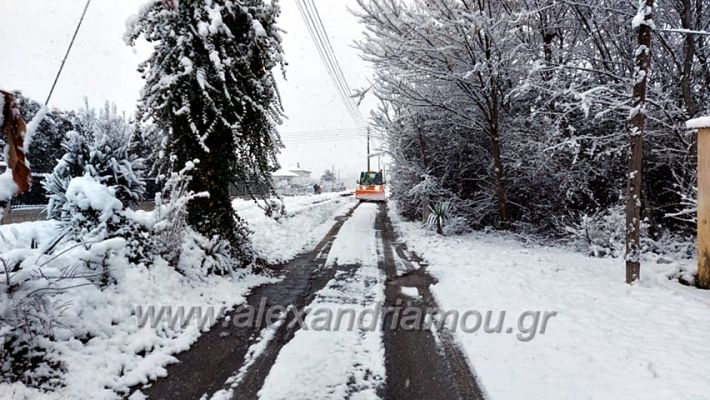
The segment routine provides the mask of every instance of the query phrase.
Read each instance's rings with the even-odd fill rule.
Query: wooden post
[[[698,164],[697,179],[698,190],[697,197],[697,251],[698,273],[698,285],[703,288],[710,289],[710,118],[706,117],[688,121],[687,128],[698,128],[697,149],[698,149],[697,160]]]
[[[646,121],[646,113],[645,109],[649,72],[649,67],[651,60],[651,39],[653,27],[653,14],[654,0],[639,0],[638,16],[642,16],[643,20],[638,26],[638,46],[636,52],[632,110],[630,117],[631,128],[626,207],[626,251],[625,255],[626,273],[626,282],[630,284],[639,279],[640,275],[640,234],[642,213],[643,157],[643,140]]]

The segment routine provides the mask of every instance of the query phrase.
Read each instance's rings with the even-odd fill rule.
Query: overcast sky
[[[279,158],[283,166],[291,166],[298,162],[316,176],[334,165],[349,183],[365,168],[366,145],[364,138],[348,134],[322,133],[318,139],[310,140],[314,135],[305,132],[352,128],[356,127],[338,96],[311,40],[294,0],[281,0],[282,13],[278,23],[285,32],[283,39],[287,63],[286,80],[278,79],[287,118],[280,130],[287,145]],[[100,107],[107,99],[132,116],[136,101],[143,83],[135,68],[151,51],[144,42],[135,49],[125,45],[122,39],[126,20],[147,0],[93,0],[49,105],[72,110],[81,107],[86,96],[91,106]],[[11,90],[18,89],[42,103],[46,97],[84,5],[84,0],[0,0],[0,88]],[[367,87],[371,71],[353,47],[353,42],[361,37],[363,28],[347,8],[357,8],[356,0],[315,0],[335,53],[352,89]],[[360,108],[363,115],[367,117],[375,99],[366,98]]]

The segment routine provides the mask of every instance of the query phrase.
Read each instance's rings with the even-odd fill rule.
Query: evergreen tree
[[[264,191],[255,192],[254,188],[269,187],[268,192],[274,192],[269,176],[277,168],[276,153],[281,144],[275,127],[281,120],[281,106],[272,71],[277,66],[283,66],[280,32],[274,23],[280,11],[276,1],[268,4],[261,0],[247,0],[237,3],[227,0],[179,0],[155,2],[144,8],[129,25],[125,41],[132,46],[140,35],[155,46],[155,51],[139,68],[146,82],[139,105],[139,115],[142,122],[151,121],[168,136],[166,150],[169,156],[175,156],[175,165],[182,165],[194,159],[200,159],[199,167],[191,172],[190,191],[208,192],[210,197],[193,199],[188,206],[188,223],[207,238],[218,235],[230,243],[233,256],[244,265],[252,260],[246,225],[234,212],[229,195],[229,185],[233,183],[248,188],[253,196],[262,196]]]
[[[33,138],[28,154],[29,160],[34,173],[44,173],[52,171],[52,170],[64,153],[61,144],[64,139],[67,132],[73,130],[76,117],[75,113],[70,111],[69,112],[54,108],[48,112],[39,124]],[[26,121],[30,121],[35,114],[40,110],[41,104],[24,95],[19,91],[15,91],[16,101],[21,114]]]

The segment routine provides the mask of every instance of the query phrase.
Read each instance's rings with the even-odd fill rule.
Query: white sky
[[[366,147],[364,138],[344,133],[338,140],[327,134],[303,144],[304,131],[343,129],[356,127],[341,101],[321,61],[293,0],[281,0],[282,13],[278,23],[286,32],[283,36],[286,62],[286,81],[278,79],[287,119],[280,129],[287,146],[279,157],[282,165],[288,167],[300,162],[301,166],[312,171],[318,178],[326,168],[340,169],[343,180],[350,184],[365,166]],[[143,84],[135,67],[149,54],[150,48],[145,44],[135,49],[126,46],[122,40],[126,20],[147,0],[93,0],[49,105],[67,109],[82,108],[85,95],[91,106],[100,107],[108,99],[129,115],[134,112],[135,103]],[[84,5],[84,0],[0,0],[0,88],[11,90],[18,89],[38,101],[44,102]],[[367,87],[370,70],[352,46],[362,33],[362,28],[347,7],[358,8],[355,0],[315,0],[335,53],[348,82],[353,89]],[[370,95],[359,108],[366,118],[374,100]]]

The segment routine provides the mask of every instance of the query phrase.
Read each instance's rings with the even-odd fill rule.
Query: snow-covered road
[[[223,400],[238,398],[281,399],[476,399],[484,397],[494,399],[610,399],[710,399],[710,384],[704,371],[710,369],[710,352],[705,344],[710,327],[709,298],[705,293],[669,283],[662,270],[674,267],[662,264],[646,266],[640,285],[624,285],[619,260],[590,258],[566,249],[526,246],[501,234],[480,233],[448,238],[422,229],[420,224],[401,221],[387,205],[361,203],[335,195],[287,199],[289,215],[278,222],[265,217],[254,203],[236,201],[235,206],[254,230],[254,245],[260,255],[274,264],[263,276],[246,272],[227,280],[216,277],[191,285],[165,264],[148,269],[127,269],[118,287],[100,293],[91,286],[68,292],[67,299],[77,299],[72,322],[95,335],[86,344],[69,337],[53,345],[66,364],[66,386],[50,394],[18,384],[0,386],[0,399],[116,398],[130,392],[133,400],[152,398]],[[201,331],[196,322],[177,330],[164,324],[137,329],[131,306],[140,303],[233,308],[208,331]],[[424,328],[404,329],[405,313],[395,316],[387,310],[402,305],[423,311],[491,314],[493,320],[482,325],[494,329],[501,311],[507,313],[499,330],[466,332],[464,323],[440,327],[441,315],[424,319]],[[41,244],[53,236],[52,223],[38,222],[0,227],[7,247],[36,240]],[[243,308],[275,310],[275,320],[257,319],[254,324],[235,325]],[[543,330],[539,320],[527,319],[521,327],[520,316],[553,311]]]
[[[395,240],[386,207],[382,204],[360,203],[349,218],[326,237],[331,243],[306,255],[313,260],[308,266],[292,262],[285,268],[292,271],[305,267],[311,283],[298,299],[309,299],[302,307],[298,301],[281,304],[304,313],[302,320],[282,316],[273,326],[264,328],[251,346],[254,350],[238,373],[227,381],[226,388],[214,394],[211,400],[223,400],[235,398],[257,398],[267,400],[300,399],[304,400],[404,398],[479,399],[477,385],[461,352],[455,349],[456,345],[428,329],[412,330],[402,329],[400,325],[385,328],[393,318],[385,310],[404,298],[405,289],[417,291],[415,287],[402,287],[402,280],[397,280],[397,265],[404,260],[395,257]],[[437,307],[428,293],[429,281],[425,279],[420,288],[428,294],[419,305]],[[292,279],[303,279],[302,275],[296,274]],[[398,281],[391,287],[388,281]]]
[[[308,329],[300,329],[292,340],[284,346],[269,373],[259,394],[259,399],[272,400],[290,399],[294,400],[359,399],[372,399],[377,397],[376,392],[385,380],[384,359],[384,350],[381,331],[377,329],[363,329],[356,326],[346,330],[346,322],[334,330],[325,319],[336,317],[340,311],[351,310],[357,315],[383,301],[384,293],[384,275],[378,268],[377,238],[375,232],[375,221],[378,211],[377,204],[367,203],[361,205],[344,225],[334,242],[327,259],[326,268],[337,268],[336,276],[316,295],[315,300],[309,305],[305,325]],[[323,321],[325,329],[319,329],[319,320]],[[374,326],[380,326],[377,319]]]

